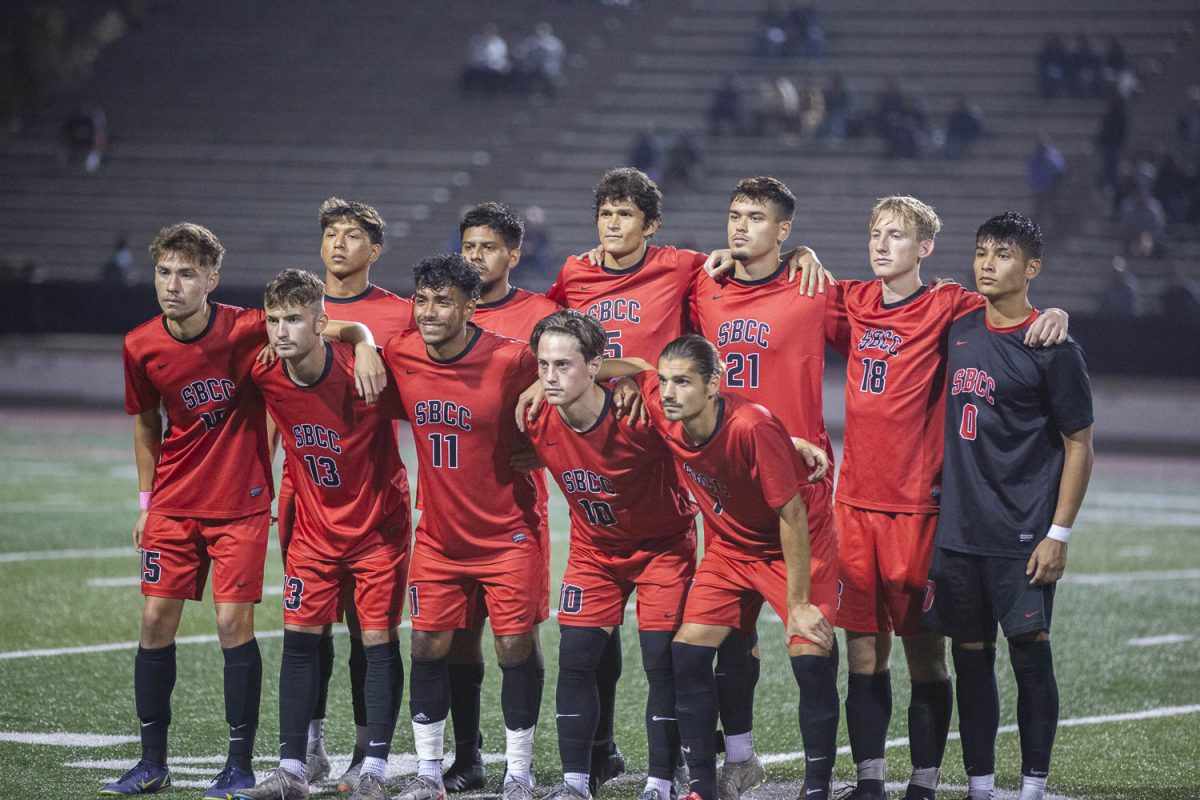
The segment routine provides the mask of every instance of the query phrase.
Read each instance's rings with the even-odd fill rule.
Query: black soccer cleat
[[[483,736],[480,732],[474,760],[456,759],[443,775],[443,784],[447,793],[459,793],[483,789],[486,784],[486,772],[480,753],[483,743]]]
[[[589,792],[594,798],[600,786],[625,772],[626,768],[624,756],[615,742],[610,742],[610,748],[607,754],[599,757],[593,751],[592,766],[592,771],[589,777]]]

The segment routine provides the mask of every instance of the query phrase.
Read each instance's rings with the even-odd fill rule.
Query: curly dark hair
[[[478,299],[481,292],[481,279],[477,269],[468,262],[458,253],[444,253],[424,258],[414,266],[414,281],[416,288],[442,289],[448,287],[458,287],[469,299]]]
[[[643,213],[646,226],[656,221],[662,221],[662,194],[659,188],[651,178],[643,172],[631,167],[621,167],[606,172],[595,189],[594,202],[594,219],[598,219],[600,207],[604,202],[631,201]]]

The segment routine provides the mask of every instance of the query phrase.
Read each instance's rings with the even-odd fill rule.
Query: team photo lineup
[[[803,751],[802,800],[883,800],[899,779],[905,800],[935,799],[955,708],[969,800],[992,800],[999,777],[1025,800],[1046,798],[1060,706],[1050,635],[1056,585],[1067,567],[1068,543],[1092,473],[1092,395],[1085,360],[1062,309],[1036,309],[1028,293],[1042,269],[1042,231],[1033,219],[1002,209],[977,227],[972,287],[921,278],[942,224],[935,210],[914,196],[889,196],[861,212],[873,281],[839,279],[791,235],[797,197],[775,177],[745,177],[729,190],[725,249],[706,254],[661,243],[663,193],[646,173],[623,166],[604,173],[594,191],[595,249],[567,259],[546,295],[517,287],[524,223],[507,205],[484,201],[463,214],[458,253],[408,254],[415,292],[404,298],[372,282],[370,269],[382,256],[387,225],[366,198],[329,198],[315,212],[325,275],[285,268],[265,286],[261,308],[239,308],[210,300],[222,276],[221,233],[191,222],[167,223],[149,245],[160,313],[124,337],[125,410],[132,418],[141,510],[133,527],[144,605],[132,679],[142,755],[102,796],[153,793],[172,785],[170,746],[177,635],[186,603],[211,591],[221,652],[229,756],[203,797],[302,800],[327,784],[353,799],[444,800],[448,793],[483,793],[509,800],[588,800],[627,768],[613,730],[628,604],[644,671],[647,765],[641,800],[739,800],[768,777],[754,745],[754,708],[760,672],[759,616],[784,644],[795,686],[767,702],[795,707],[794,749]],[[334,771],[325,748],[326,703],[347,689],[334,680],[334,625],[346,624],[355,745],[348,769]],[[273,536],[283,557],[283,638],[280,664],[264,663],[254,628]],[[846,359],[844,448],[836,465],[821,398],[827,346]],[[998,631],[1016,682],[1020,764],[999,759]],[[547,790],[536,785],[533,760],[543,694],[553,699],[561,780]],[[278,764],[254,772],[264,672],[278,670]],[[569,507],[570,539],[560,591],[552,599],[549,480]],[[496,787],[486,777],[479,721],[485,702],[501,709],[504,776]],[[417,773],[392,784],[387,765],[402,707],[411,722]],[[888,776],[885,748],[893,712],[906,713],[911,772]],[[897,635],[908,672],[909,707],[893,709],[891,659]],[[848,744],[857,779],[834,785],[838,748]],[[543,653],[538,627],[558,623],[557,653]],[[417,465],[401,460],[402,423],[410,429]],[[499,698],[482,690],[486,668],[500,674]],[[401,657],[401,627],[411,627],[408,659]]]

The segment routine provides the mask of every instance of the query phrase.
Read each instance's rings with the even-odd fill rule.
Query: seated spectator
[[[657,183],[661,180],[664,157],[664,145],[652,126],[646,126],[638,133],[630,150],[628,160],[629,165],[643,172]]]
[[[1197,190],[1197,178],[1185,171],[1174,153],[1165,149],[1159,160],[1153,185],[1153,193],[1163,206],[1169,224],[1186,223],[1192,219],[1192,203]]]
[[[1102,316],[1123,318],[1138,317],[1141,312],[1138,281],[1128,269],[1124,257],[1114,256],[1109,280],[1101,289],[1097,297],[1097,313]]]
[[[94,172],[100,167],[108,142],[106,115],[98,106],[80,108],[68,115],[64,121],[60,130],[60,142],[56,157],[60,167],[82,163],[87,172]]]
[[[1041,134],[1035,142],[1035,146],[1027,161],[1027,179],[1032,201],[1033,219],[1046,231],[1052,231],[1060,226],[1060,196],[1068,175],[1068,167],[1064,156],[1051,142],[1045,134]]]
[[[824,93],[811,81],[805,80],[799,88],[799,103],[798,116],[799,128],[798,132],[801,139],[806,140],[813,138],[817,130],[823,122],[825,116]]]
[[[492,93],[506,86],[511,72],[511,65],[508,46],[495,24],[488,23],[482,31],[471,38],[468,43],[466,64],[461,79],[461,86],[464,92]]]
[[[1190,166],[1195,167],[1200,158],[1200,84],[1189,86],[1186,104],[1179,112],[1176,119],[1176,141],[1182,157]]]
[[[127,234],[121,233],[116,242],[113,253],[103,266],[101,272],[101,280],[105,282],[130,285],[135,281],[133,272],[134,258],[128,246]]]
[[[881,98],[879,124],[885,147],[884,156],[890,158],[919,158],[924,154],[930,139],[930,132],[923,100],[913,93],[901,91],[898,96],[898,104],[895,97],[889,94],[890,87]]]
[[[797,0],[787,15],[787,52],[810,57],[820,56],[823,48],[824,34],[811,0]]]
[[[1066,87],[1069,94],[1076,97],[1100,97],[1103,89],[1103,61],[1093,47],[1090,37],[1081,32],[1075,35],[1073,46],[1068,56],[1066,76]]]
[[[727,75],[715,91],[708,113],[708,135],[718,136],[731,129],[734,134],[742,134],[746,128],[741,85],[736,75]]]
[[[825,116],[816,133],[817,138],[837,141],[862,135],[862,121],[854,107],[853,98],[841,73],[834,73],[830,77],[823,93]]]
[[[942,152],[945,158],[956,159],[961,158],[967,154],[976,140],[981,137],[984,131],[982,109],[965,96],[960,96],[954,109],[948,117],[945,126]]]
[[[562,42],[553,32],[551,25],[546,22],[541,22],[535,27],[534,32],[519,44],[516,51],[516,68],[519,82],[522,89],[530,93],[539,93],[554,96],[562,77],[562,66],[565,55],[565,48]]]
[[[1184,273],[1181,267],[1174,265],[1160,293],[1160,301],[1163,315],[1171,319],[1180,320],[1200,321],[1200,285]]]
[[[1069,58],[1063,37],[1057,33],[1049,33],[1044,37],[1042,47],[1037,57],[1037,80],[1039,95],[1044,98],[1056,98],[1062,94],[1065,87]]]
[[[1115,91],[1110,91],[1108,105],[1099,122],[1094,140],[1100,159],[1100,167],[1098,182],[1101,188],[1107,191],[1116,191],[1118,184],[1120,162],[1127,138],[1128,126],[1127,101]]]
[[[1138,88],[1139,82],[1126,53],[1125,49],[1116,36],[1110,36],[1107,45],[1107,50],[1103,59],[1103,69],[1102,74],[1103,84],[1114,89],[1123,97],[1129,98]]]
[[[553,278],[555,265],[552,259],[550,231],[544,209],[536,205],[530,205],[524,212],[525,231],[521,249],[522,253],[521,258],[522,268],[528,270],[525,275],[541,275],[548,280]]]
[[[771,0],[760,15],[756,49],[761,54],[773,57],[782,57],[788,53],[788,15],[784,10],[780,0]]]
[[[664,173],[665,186],[694,188],[699,185],[703,162],[703,154],[692,132],[683,132],[676,137],[667,151]]]
[[[1149,191],[1147,186],[1139,183],[1133,194],[1122,201],[1117,218],[1118,231],[1129,255],[1136,257],[1162,256],[1166,250],[1166,215],[1162,205]]]
[[[751,118],[751,133],[759,136],[774,133],[791,134],[798,129],[800,109],[800,95],[792,81],[781,75],[773,78],[766,78],[759,84],[755,97]]]

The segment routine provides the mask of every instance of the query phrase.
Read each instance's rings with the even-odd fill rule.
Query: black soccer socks
[[[280,759],[296,760],[302,763],[306,760],[309,723],[313,717],[320,680],[319,651],[322,634],[304,633],[285,629],[280,670],[279,705],[280,730]]]
[[[251,762],[259,718],[262,675],[262,662],[257,640],[252,638],[248,641],[235,647],[223,649],[224,663],[224,690],[225,716],[229,729],[228,764],[248,771],[252,769]]]
[[[479,738],[481,711],[481,688],[485,672],[484,663],[449,664],[450,697],[451,701],[450,712],[455,740],[455,763],[475,763],[480,761]]]
[[[648,748],[648,777],[666,780],[673,779],[680,741],[676,710],[675,684],[671,656],[673,631],[641,631],[639,635],[644,669],[648,684],[646,711],[646,724]]]
[[[858,767],[857,785],[861,792],[869,792],[874,796],[883,797],[886,764],[884,756],[886,737],[891,715],[893,698],[890,669],[872,674],[849,673],[847,694],[845,704],[847,726],[853,759]]]
[[[1009,651],[1018,691],[1017,716],[1022,756],[1022,775],[1037,778],[1045,778],[1048,774],[1059,714],[1059,695],[1053,663],[1050,641],[1017,641],[1009,640]]]
[[[168,729],[171,721],[171,696],[176,680],[176,645],[172,643],[166,647],[149,649],[139,646],[135,660],[135,674],[134,679],[136,712],[141,724],[140,733],[143,759],[165,767]]]
[[[619,625],[607,638],[607,643],[595,670],[596,685],[599,697],[599,714],[594,735],[592,761],[597,764],[599,759],[607,756],[612,747],[617,686],[623,670],[623,659]]]
[[[326,715],[328,692],[334,665],[335,652],[333,635],[323,636],[318,648],[319,679],[317,696],[312,719],[325,719]]]
[[[356,726],[364,728],[367,724],[367,717],[366,706],[364,697],[367,662],[363,644],[361,638],[350,636],[350,653],[348,662],[354,720]]]
[[[828,800],[836,750],[836,737],[840,711],[836,679],[837,671],[836,649],[831,657],[811,655],[794,656],[790,658],[794,676],[800,689],[799,720],[805,758],[805,775],[803,796],[808,800]]]
[[[752,653],[759,639],[756,631],[747,636],[735,630],[729,634],[717,651],[716,678],[719,695],[720,719],[724,735],[736,735],[752,732],[754,715],[753,709],[755,689],[760,676],[760,660]]]
[[[364,692],[367,720],[368,743],[364,751],[366,757],[387,759],[401,703],[403,679],[403,669],[398,640],[364,647],[367,664]]]
[[[911,683],[911,700],[908,712],[908,725],[911,762],[914,771],[940,768],[947,741],[953,703],[953,691],[949,679],[942,681]]]
[[[450,684],[447,658],[425,659],[413,657],[411,661],[410,684],[410,699],[409,704],[412,721],[419,724],[426,724],[444,721],[449,713],[450,701]]]
[[[987,645],[981,650],[970,650],[956,645],[951,648],[955,669],[955,684],[959,715],[964,768],[968,777],[992,775],[995,770],[995,741],[999,724],[999,702],[994,668],[995,648]]]
[[[502,664],[501,706],[506,729],[512,731],[522,731],[534,728],[538,721],[544,678],[539,678],[539,673],[542,669],[538,653],[534,652],[522,661],[512,664]]]
[[[559,668],[556,695],[556,720],[560,756],[564,773],[590,774],[593,750],[601,707],[597,671],[604,658],[610,637],[600,628],[588,627],[562,626],[559,648]]]
[[[681,748],[689,767],[692,791],[698,793],[703,800],[717,800],[715,736],[718,714],[718,688],[712,665],[717,648],[674,642],[671,649],[676,691],[676,705]]]

